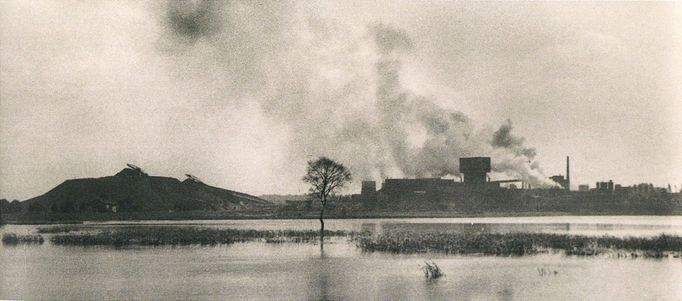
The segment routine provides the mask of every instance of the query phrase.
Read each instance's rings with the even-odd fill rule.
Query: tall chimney
[[[570,159],[568,155],[566,158],[566,185],[565,189],[569,191],[570,191]]]

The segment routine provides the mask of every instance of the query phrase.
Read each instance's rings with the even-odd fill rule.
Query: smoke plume
[[[314,10],[303,6],[315,4],[256,3],[200,1],[190,5],[169,2],[164,15],[166,27],[165,48],[175,55],[179,67],[215,73],[197,76],[204,86],[221,91],[224,102],[255,101],[268,119],[288,130],[288,160],[303,167],[306,160],[323,155],[339,160],[351,168],[355,179],[381,180],[387,177],[418,177],[459,176],[458,159],[467,156],[491,156],[494,172],[524,180],[535,186],[548,184],[537,162],[533,161],[535,149],[524,146],[524,138],[512,135],[512,123],[508,120],[494,133],[477,127],[466,114],[444,108],[433,98],[415,93],[404,87],[400,77],[404,60],[417,47],[405,30],[385,24],[339,24],[338,21],[307,13]]]
[[[493,138],[491,143],[493,147],[505,148],[510,150],[518,155],[527,157],[529,159],[533,159],[536,154],[535,148],[528,148],[524,146],[524,137],[517,137],[511,134],[511,131],[513,128],[511,120],[507,119],[505,123],[493,134]]]
[[[167,24],[175,35],[179,38],[191,43],[196,42],[199,38],[206,37],[211,37],[220,31],[223,25],[221,17],[222,3],[212,0],[193,2],[187,1],[169,2],[167,5],[166,18]]]

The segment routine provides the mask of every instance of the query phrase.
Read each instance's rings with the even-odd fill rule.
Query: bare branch
[[[312,195],[316,196],[324,205],[329,195],[331,195],[335,190],[344,186],[347,182],[351,181],[351,174],[345,166],[330,159],[325,157],[321,157],[317,160],[308,162],[307,174],[303,177],[303,181],[311,185],[310,191]]]

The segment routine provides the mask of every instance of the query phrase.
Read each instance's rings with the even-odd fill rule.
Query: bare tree
[[[345,166],[326,157],[321,157],[316,160],[308,162],[307,174],[303,177],[303,181],[311,185],[310,192],[315,197],[321,202],[320,221],[321,225],[320,236],[320,242],[322,248],[324,236],[324,213],[328,198],[331,195],[337,190],[353,179],[350,172]]]

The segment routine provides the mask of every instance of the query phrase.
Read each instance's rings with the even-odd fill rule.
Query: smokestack
[[[570,191],[570,158],[568,155],[566,158],[566,185],[565,189],[569,191]]]

